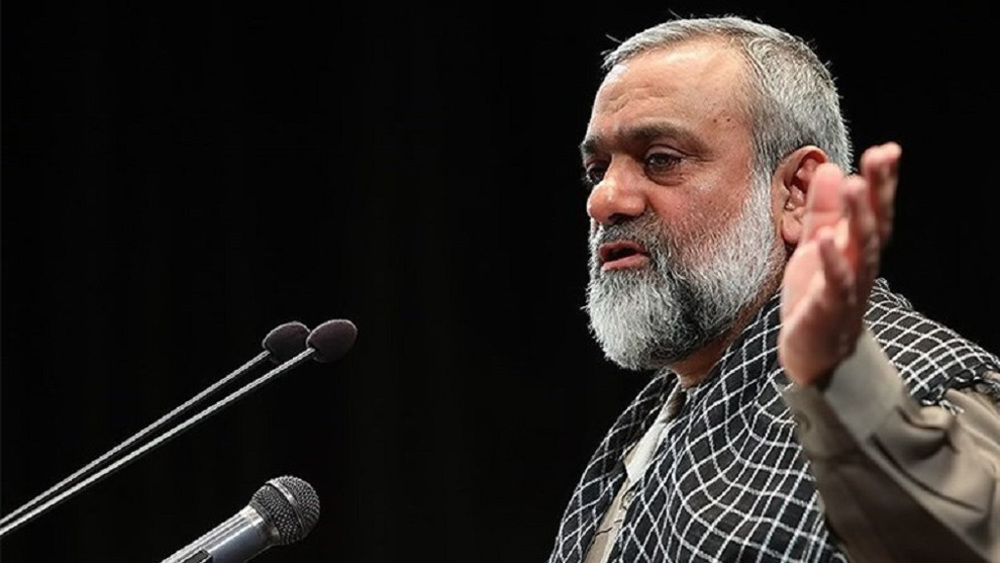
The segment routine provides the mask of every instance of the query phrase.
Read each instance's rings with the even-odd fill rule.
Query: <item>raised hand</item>
[[[879,270],[882,249],[891,235],[894,199],[897,185],[901,148],[894,142],[868,148],[861,157],[859,174],[846,174],[833,163],[820,164],[808,186],[802,237],[785,270],[781,311],[783,325],[778,337],[779,359],[791,380],[800,385],[812,384],[829,375],[836,366],[850,355],[863,328],[863,317],[871,290]]]

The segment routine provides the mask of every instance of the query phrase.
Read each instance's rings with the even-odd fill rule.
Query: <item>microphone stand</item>
[[[60,503],[81,490],[116,471],[169,440],[242,397],[284,372],[296,366],[316,353],[315,348],[309,348],[196,414],[100,471],[81,481],[69,489],[53,497],[41,505],[0,528],[0,538]]]

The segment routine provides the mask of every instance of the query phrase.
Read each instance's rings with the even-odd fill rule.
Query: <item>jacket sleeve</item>
[[[1000,402],[980,387],[947,391],[943,397],[953,408],[920,405],[909,393],[895,369],[868,331],[860,339],[854,353],[821,385],[786,388],[782,394],[796,421],[796,431],[811,468],[828,524],[852,562],[986,561],[1000,563]],[[988,371],[984,375],[1000,387],[1000,376]]]

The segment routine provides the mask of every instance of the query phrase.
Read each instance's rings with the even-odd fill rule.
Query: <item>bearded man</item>
[[[589,196],[591,260],[587,307],[594,336],[608,358],[625,369],[652,371],[651,381],[617,419],[587,465],[566,508],[549,562],[834,561],[1000,561],[1000,361],[997,356],[917,311],[879,275],[880,254],[890,236],[902,148],[891,142],[865,149],[856,168],[833,77],[805,41],[780,29],[737,17],[674,19],[635,34],[608,53],[581,149]]]

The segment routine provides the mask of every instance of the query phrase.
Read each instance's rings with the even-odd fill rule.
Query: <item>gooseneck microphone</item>
[[[241,563],[249,560],[274,545],[286,545],[299,541],[308,535],[318,520],[320,512],[319,500],[312,486],[297,477],[285,476],[270,480],[254,493],[248,505],[204,535],[184,548],[176,552],[160,563]]]
[[[267,353],[265,356],[273,363],[279,364],[295,356],[306,348],[306,340],[310,332],[307,326],[300,322],[294,321],[277,326],[266,335],[262,342],[262,346]]]
[[[324,322],[311,331],[305,341],[308,349],[300,354],[304,359],[310,357],[321,363],[328,363],[339,359],[353,347],[357,336],[357,328],[351,321],[344,319],[335,319]]]
[[[269,358],[276,363],[287,361],[306,348],[305,342],[310,331],[303,323],[294,321],[279,325],[270,331],[262,341],[263,351],[249,361],[173,410],[72,474],[12,512],[0,518],[0,526],[5,526],[19,516],[37,506],[87,473],[107,463],[114,457],[175,419],[181,414],[217,391],[221,388]]]
[[[271,339],[265,338],[266,351],[236,371],[241,374],[270,355],[282,362],[278,366],[204,409],[97,472],[79,481],[73,486],[58,493],[43,494],[47,499],[44,503],[32,502],[34,509],[17,511],[20,516],[9,515],[0,529],[0,538],[97,481],[107,476],[135,460],[283,373],[310,358],[323,363],[330,362],[340,358],[354,345],[358,330],[350,320],[336,319],[320,324],[306,335],[299,327],[300,323],[290,323],[278,327],[270,333]],[[139,433],[143,436],[149,435],[153,427],[159,428],[169,419],[175,418],[177,413],[188,409],[193,403],[210,394],[207,390]],[[113,452],[118,453],[126,446],[122,445],[101,457],[99,461],[107,461]],[[304,350],[286,359],[281,359],[297,349],[299,341],[305,344]],[[209,388],[214,391],[235,376],[231,375]],[[127,441],[130,445],[138,440],[138,434]],[[85,470],[80,470],[74,476],[81,476]],[[96,466],[99,462],[93,462],[87,467]]]

